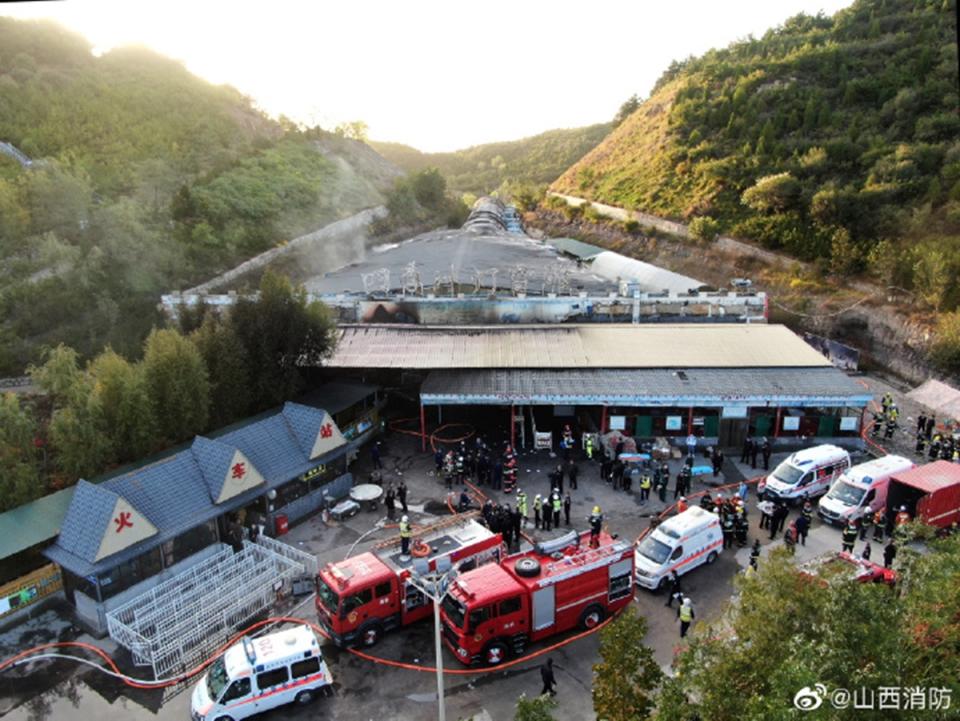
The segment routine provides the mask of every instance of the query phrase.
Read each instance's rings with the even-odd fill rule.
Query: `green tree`
[[[634,94],[621,105],[613,119],[612,124],[614,128],[619,126],[621,124],[640,107],[641,102],[637,94]]]
[[[633,606],[628,606],[614,621],[601,630],[600,653],[601,661],[593,666],[593,705],[599,721],[642,721],[649,718],[654,706],[654,691],[661,682],[663,675],[651,649],[643,644],[647,629],[646,621]]]
[[[550,696],[544,695],[528,699],[524,693],[519,698],[517,702],[517,709],[514,717],[514,721],[554,721],[553,711],[557,705],[556,701]]]
[[[918,258],[914,265],[914,286],[916,291],[927,304],[936,311],[940,309],[951,281],[951,269],[945,254],[938,249],[926,247],[917,249]]]
[[[955,374],[960,373],[960,310],[947,313],[943,313],[938,316],[936,332],[931,346],[930,355],[934,363],[941,369],[946,372]]]
[[[717,237],[719,233],[719,223],[713,218],[709,216],[700,216],[691,220],[688,227],[691,237],[702,242],[713,242]]]
[[[848,275],[858,272],[863,267],[863,254],[860,248],[851,240],[850,233],[844,228],[838,228],[831,234],[831,250],[830,263],[831,271],[840,275]]]
[[[147,338],[144,348],[143,367],[147,390],[161,436],[172,442],[176,442],[187,439],[206,430],[209,416],[210,391],[208,375],[202,356],[195,345],[173,329],[155,329]]]
[[[779,174],[764,176],[757,180],[755,184],[743,192],[741,199],[743,204],[758,212],[771,213],[783,212],[794,207],[800,199],[801,187],[797,180],[787,171]]]
[[[44,363],[40,366],[29,366],[28,372],[33,382],[48,394],[56,407],[61,407],[74,403],[81,403],[89,392],[84,383],[83,374],[78,365],[78,354],[74,349],[62,344],[44,352]]]
[[[253,410],[261,410],[294,397],[305,385],[305,370],[317,365],[333,351],[336,339],[334,322],[326,306],[318,302],[308,303],[304,286],[293,286],[287,277],[268,271],[261,280],[259,297],[255,300],[241,299],[232,309],[231,322],[248,359],[250,383],[249,393]]]
[[[158,442],[158,428],[146,382],[144,367],[131,363],[108,348],[88,364],[87,372],[92,380],[94,400],[102,411],[105,429],[109,429],[109,434],[112,440],[114,460],[125,461],[141,458],[155,448]]]
[[[437,168],[431,167],[414,174],[410,178],[411,185],[415,198],[421,206],[435,210],[443,205],[446,198],[446,181]]]
[[[211,427],[219,427],[227,425],[246,415],[249,409],[249,398],[247,391],[250,381],[249,363],[246,349],[240,340],[229,318],[221,319],[211,314],[207,316],[200,328],[193,332],[190,337],[199,350],[205,364],[210,382],[211,413],[210,422]]]
[[[21,406],[18,396],[13,393],[5,393],[0,396],[0,512],[8,510],[43,495],[44,485],[40,480],[33,442],[37,431],[35,418],[30,410]]]
[[[355,120],[338,124],[335,128],[334,133],[346,138],[366,142],[368,139],[368,135],[369,127],[367,123],[361,120]]]
[[[80,478],[93,476],[103,471],[113,452],[113,444],[105,429],[106,421],[102,406],[86,381],[87,395],[83,400],[72,403],[66,407],[55,410],[50,422],[49,432],[57,466],[66,476],[66,482],[70,485]]]

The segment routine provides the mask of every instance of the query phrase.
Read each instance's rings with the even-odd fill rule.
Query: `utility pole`
[[[435,568],[431,570],[429,562],[425,559],[419,559],[414,562],[409,582],[416,586],[423,594],[433,602],[435,643],[435,663],[437,682],[438,708],[438,721],[445,721],[445,707],[440,612],[440,605],[450,583],[458,571],[452,566],[449,556],[441,556],[435,560]]]

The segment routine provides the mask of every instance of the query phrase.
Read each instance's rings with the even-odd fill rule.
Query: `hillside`
[[[95,58],[87,40],[50,23],[0,18],[0,141],[10,142],[36,162],[29,168],[0,155],[0,375],[20,372],[41,346],[66,342],[88,356],[110,343],[117,351],[135,356],[156,317],[155,309],[160,291],[192,285],[282,241],[384,201],[384,193],[402,172],[362,143],[267,117],[234,88],[210,84],[190,74],[181,64],[142,48],[120,48]]]
[[[485,144],[447,153],[424,153],[409,146],[397,143],[371,142],[372,146],[385,158],[409,172],[435,166],[445,176],[451,189],[458,192],[480,195],[492,192],[505,182],[523,184],[547,184],[553,182],[566,169],[599,143],[611,131],[609,122],[580,128],[551,130],[538,135],[514,141]]]
[[[825,269],[844,274],[867,271],[884,284],[906,289],[933,310],[954,308],[960,301],[960,130],[954,0],[860,0],[832,17],[799,15],[764,34],[671,66],[662,76],[649,99],[620,126],[551,186],[556,191],[676,219],[713,218],[721,231],[821,263]]]

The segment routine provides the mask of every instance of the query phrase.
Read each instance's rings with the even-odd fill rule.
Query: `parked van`
[[[231,647],[213,662],[194,690],[191,701],[191,716],[194,721],[216,721],[223,718],[237,721],[292,702],[306,704],[332,684],[316,635],[307,625],[302,625],[254,639],[246,638]]]
[[[851,519],[859,519],[868,509],[875,510],[879,507],[885,507],[889,482],[892,475],[914,468],[915,464],[907,458],[894,455],[888,455],[850,468],[835,481],[826,495],[819,501],[818,514],[825,522],[832,523],[845,524]]]
[[[722,549],[722,532],[718,515],[698,507],[693,507],[665,521],[637,543],[635,549],[636,583],[651,590],[665,588],[671,571],[675,569],[678,575],[682,575],[702,564],[712,564]]]
[[[848,451],[833,445],[826,444],[812,447],[794,453],[782,462],[759,484],[758,491],[763,498],[792,502],[808,496],[812,499],[827,492],[834,481],[851,467]]]

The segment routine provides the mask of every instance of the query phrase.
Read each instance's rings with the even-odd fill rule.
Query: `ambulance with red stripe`
[[[194,690],[191,701],[191,717],[193,721],[237,721],[289,703],[306,704],[322,693],[328,693],[332,682],[327,666],[324,661],[317,636],[309,626],[301,625],[255,639],[247,638],[232,646],[213,662]]]
[[[714,513],[699,507],[692,507],[663,522],[639,541],[635,548],[636,584],[652,590],[667,588],[670,572],[675,570],[680,576],[703,564],[712,564],[722,550],[723,540],[719,517]]]

